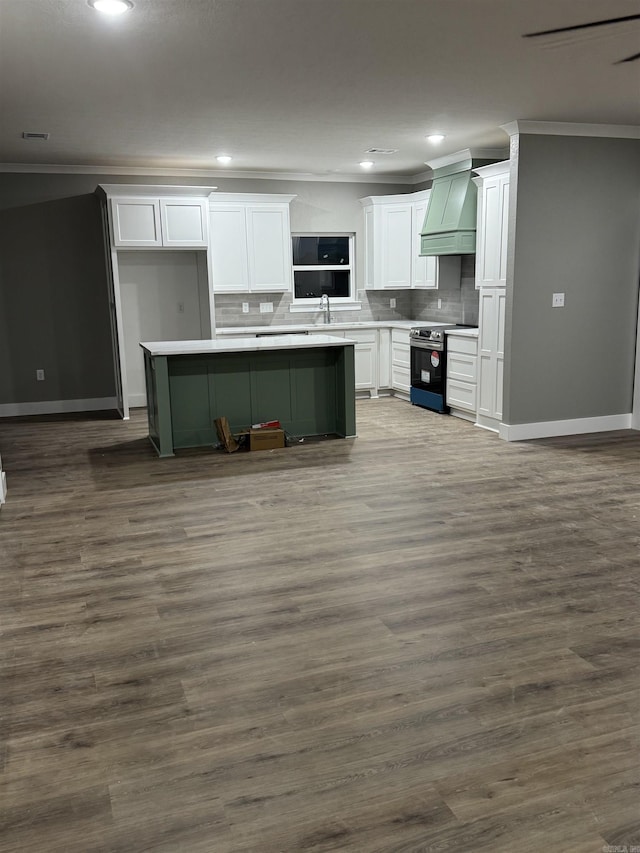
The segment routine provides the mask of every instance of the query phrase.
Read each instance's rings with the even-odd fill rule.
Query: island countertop
[[[221,353],[252,352],[291,349],[299,349],[325,347],[340,347],[356,343],[348,338],[339,338],[335,336],[320,334],[283,334],[264,337],[246,337],[223,340],[218,339],[156,342],[141,342],[140,347],[152,356],[196,355]]]

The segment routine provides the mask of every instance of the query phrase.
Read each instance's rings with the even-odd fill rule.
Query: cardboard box
[[[228,421],[226,417],[215,418],[214,422],[219,441],[222,446],[229,453],[234,452],[239,449],[239,445],[232,434]]]
[[[249,431],[249,448],[251,451],[276,449],[285,447],[285,435],[284,430],[265,428],[257,429],[251,428]]]

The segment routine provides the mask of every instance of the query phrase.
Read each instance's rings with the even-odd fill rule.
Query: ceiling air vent
[[[397,153],[398,149],[373,148],[369,148],[365,153],[370,154],[388,155]]]
[[[22,138],[26,140],[42,140],[47,141],[50,135],[48,132],[22,132]]]

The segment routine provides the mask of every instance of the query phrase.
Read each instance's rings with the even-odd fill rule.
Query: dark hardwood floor
[[[0,445],[10,493],[0,515],[0,783],[0,850],[40,853],[243,853],[454,851],[458,853],[587,853],[640,844],[639,719],[640,432],[624,432],[510,444],[463,421],[436,415],[391,398],[358,403],[358,439],[307,443],[276,451],[234,455],[200,450],[159,461],[148,444],[144,412],[137,411],[129,424],[100,415],[0,421]]]

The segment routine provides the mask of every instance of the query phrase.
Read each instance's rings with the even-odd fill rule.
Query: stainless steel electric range
[[[436,326],[420,326],[410,329],[410,376],[411,382],[410,399],[413,404],[441,413],[448,413],[446,401],[446,353],[447,337],[444,330],[458,327],[458,324],[443,324]]]

